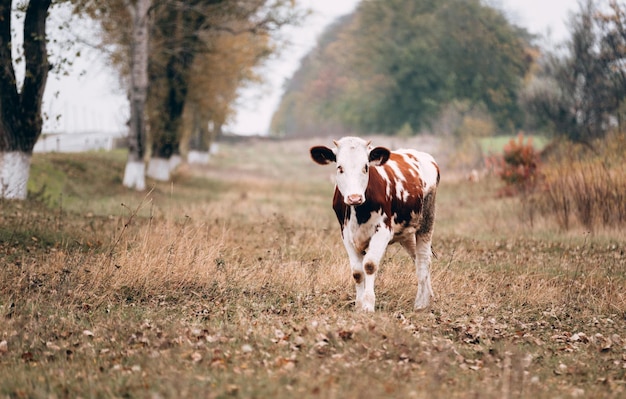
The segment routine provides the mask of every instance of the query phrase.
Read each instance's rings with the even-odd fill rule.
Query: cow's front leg
[[[343,242],[348,255],[352,274],[355,283],[356,293],[356,309],[363,309],[363,295],[365,288],[365,281],[363,267],[363,255],[357,251],[350,237],[344,237]]]
[[[371,238],[369,245],[363,257],[364,285],[364,289],[361,300],[361,309],[365,311],[372,312],[374,311],[376,297],[374,288],[376,276],[379,266],[384,255],[392,233],[387,229],[381,226]]]

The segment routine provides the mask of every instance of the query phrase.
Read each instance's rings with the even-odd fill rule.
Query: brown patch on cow
[[[369,261],[364,266],[365,272],[369,275],[371,275],[375,273],[376,271],[376,266],[373,262]]]
[[[353,272],[353,277],[354,279],[356,284],[360,284],[362,282],[363,278],[363,276],[361,272]]]
[[[377,188],[382,192],[386,192],[386,186],[389,185],[391,196],[386,202],[380,202],[386,205],[383,208],[388,217],[388,227],[390,227],[392,222],[399,225],[408,226],[416,214],[420,214],[422,209],[423,189],[423,181],[419,176],[419,172],[416,166],[407,161],[407,158],[417,161],[417,158],[411,154],[404,154],[404,156],[393,153],[389,160],[396,163],[400,176],[391,167],[389,162],[383,166],[390,181],[386,182],[381,179],[381,187]],[[397,183],[402,182],[403,190],[399,197],[397,191]]]
[[[341,227],[342,233],[345,226],[350,217],[350,208],[343,202],[343,198],[338,188],[335,188],[333,200],[333,208],[335,212],[337,218]]]
[[[419,159],[414,154],[407,152],[408,153],[404,153],[404,157],[405,156],[416,162],[419,162]]]
[[[366,254],[368,249],[369,249],[369,245],[371,240],[371,237],[370,236],[367,240],[359,243],[355,243],[355,245],[359,245],[356,247],[356,251],[362,255],[364,255]]]
[[[411,171],[415,170],[414,166],[408,163],[403,159],[400,159],[397,164],[400,172],[403,176],[396,176],[396,178],[405,181],[407,180],[407,175],[411,175]]]

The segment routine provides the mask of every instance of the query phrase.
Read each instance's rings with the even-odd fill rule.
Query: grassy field
[[[209,166],[181,168],[171,184],[154,184],[148,193],[128,192],[121,187],[124,153],[100,153],[73,155],[35,155],[31,181],[32,199],[25,202],[0,202],[0,398],[235,398],[623,398],[626,394],[626,237],[625,231],[561,232],[549,222],[524,223],[518,200],[497,198],[499,182],[487,178],[476,184],[453,178],[442,164],[432,270],[436,300],[429,310],[417,313],[412,310],[417,283],[410,260],[399,247],[390,246],[377,278],[377,308],[374,314],[355,313],[353,282],[330,203],[333,187],[330,178],[333,168],[317,166],[307,157],[310,145],[331,143],[329,139],[272,142],[254,141],[223,145]],[[413,143],[437,155],[440,150],[433,140]]]
[[[517,141],[519,136],[495,136],[493,137],[487,137],[479,140],[479,145],[483,154],[487,155],[500,154],[505,146],[512,140]],[[525,135],[523,139],[524,144],[530,142],[536,150],[541,151],[549,143],[549,139],[544,136]]]

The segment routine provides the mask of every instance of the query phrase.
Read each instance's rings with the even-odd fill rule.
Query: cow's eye
[[[362,170],[363,174],[367,174],[369,169],[368,165],[366,164],[363,168]]]
[[[338,173],[344,173],[344,170],[342,166],[338,166],[337,169]]]

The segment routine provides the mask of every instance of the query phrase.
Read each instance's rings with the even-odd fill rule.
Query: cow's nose
[[[346,201],[348,205],[359,205],[363,203],[363,196],[359,194],[352,194],[347,196],[347,201]]]

